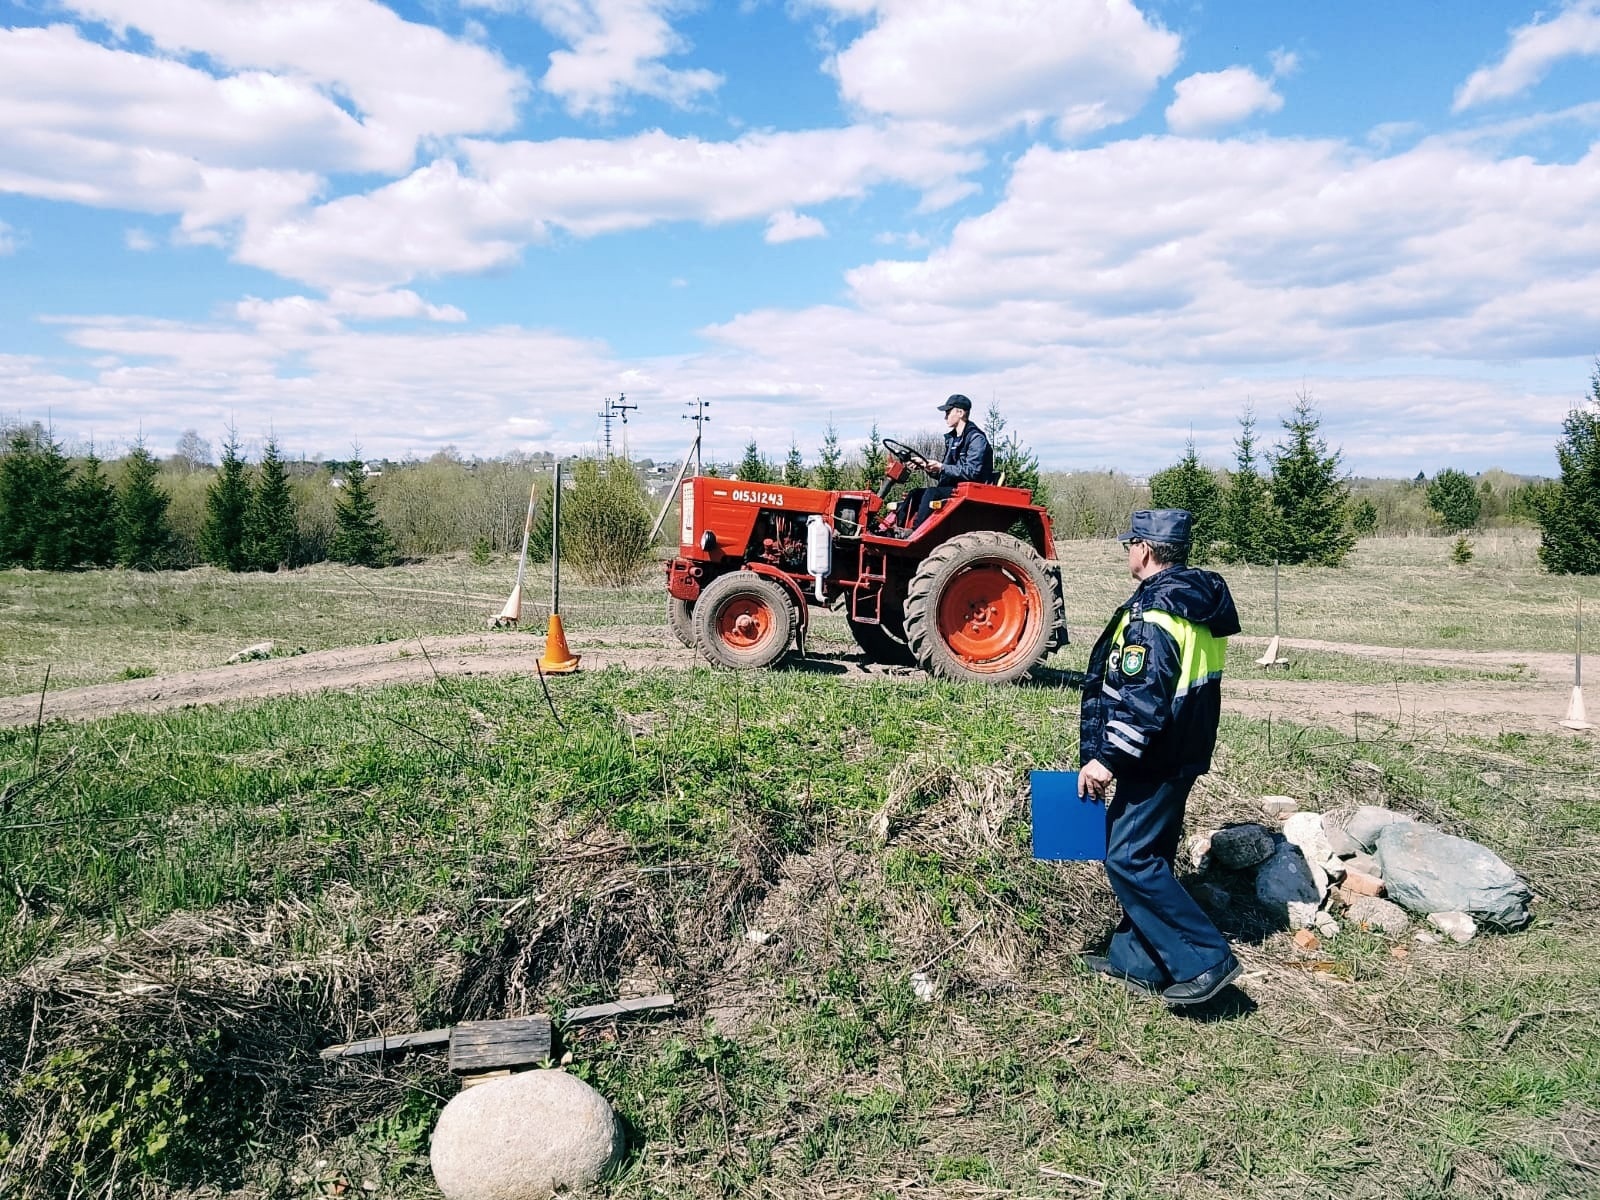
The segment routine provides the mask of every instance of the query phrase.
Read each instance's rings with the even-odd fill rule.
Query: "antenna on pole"
[[[692,413],[683,414],[682,419],[693,421],[696,429],[691,447],[691,452],[694,459],[696,476],[702,474],[702,453],[703,425],[712,419],[704,412],[711,404],[697,397],[693,400],[685,402],[687,406],[696,410]]]
[[[605,456],[609,459],[612,455],[612,421],[620,418],[622,425],[627,426],[627,412],[638,410],[638,405],[625,403],[625,393],[621,393],[615,402],[608,397],[604,400],[603,407],[599,415],[603,423]]]

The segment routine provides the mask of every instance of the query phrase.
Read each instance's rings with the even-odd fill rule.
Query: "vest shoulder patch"
[[[1121,674],[1126,677],[1136,677],[1142,674],[1146,665],[1148,652],[1146,647],[1142,645],[1125,645],[1122,651],[1119,663]]]

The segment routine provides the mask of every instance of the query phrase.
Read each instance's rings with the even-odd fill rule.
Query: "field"
[[[1298,653],[1288,673],[1239,677],[1216,764],[1190,807],[1195,828],[1256,817],[1259,795],[1284,792],[1317,809],[1382,800],[1488,844],[1525,872],[1539,897],[1533,927],[1456,946],[1351,931],[1301,951],[1222,874],[1209,900],[1249,969],[1236,1002],[1184,1019],[1084,975],[1073,956],[1105,933],[1115,909],[1097,866],[1036,864],[1027,853],[1026,770],[1075,760],[1074,648],[1038,686],[996,690],[829,670],[845,660],[841,631],[824,624],[820,667],[742,676],[711,672],[664,651],[656,587],[563,597],[577,648],[620,664],[551,683],[420,670],[411,683],[0,730],[0,1196],[436,1197],[426,1166],[427,1130],[455,1086],[438,1056],[330,1068],[315,1053],[335,1041],[667,989],[680,1003],[665,1020],[590,1030],[573,1041],[574,1069],[612,1098],[629,1129],[629,1157],[609,1196],[1569,1197],[1600,1186],[1600,933],[1600,762],[1594,742],[1528,719],[1515,730],[1385,719],[1385,697],[1456,689],[1524,709],[1535,692],[1565,696],[1543,656],[1566,650],[1573,584],[1535,573],[1527,539],[1484,537],[1472,567],[1450,568],[1443,540],[1364,543],[1348,572],[1283,572],[1285,631],[1351,647]],[[503,599],[508,568],[449,560],[378,573],[316,569],[283,577],[0,575],[5,662],[13,695],[116,679],[211,666],[262,637],[296,651],[470,633]],[[1083,629],[1127,592],[1112,546],[1065,545]],[[1291,694],[1365,696],[1365,721],[1292,719]],[[1270,632],[1271,572],[1231,572],[1251,634]],[[916,971],[935,980],[931,1003],[911,992]]]
[[[232,575],[209,568],[148,574],[112,570],[71,575],[15,571],[0,573],[0,695],[38,692],[48,666],[52,689],[218,666],[244,646],[271,639],[279,654],[478,631],[505,600],[516,566],[503,557],[478,567],[463,554],[379,571],[325,564],[280,574]],[[1463,568],[1449,562],[1450,538],[1365,539],[1344,569],[1283,568],[1280,578],[1282,626],[1285,636],[1329,642],[1423,649],[1520,651],[1571,654],[1574,601],[1582,595],[1600,622],[1600,581],[1547,576],[1535,566],[1536,534],[1501,530],[1480,536],[1475,561]],[[643,647],[657,644],[665,610],[660,580],[652,575],[630,590],[597,589],[563,578],[562,608],[572,636],[606,644]],[[1101,621],[1132,590],[1116,542],[1061,542],[1068,587],[1068,616],[1085,651]],[[1272,633],[1272,569],[1224,567],[1238,600],[1246,637]],[[524,627],[541,633],[550,595],[548,569],[533,567],[526,590]],[[842,649],[851,644],[840,617],[825,613],[815,625],[822,646]]]

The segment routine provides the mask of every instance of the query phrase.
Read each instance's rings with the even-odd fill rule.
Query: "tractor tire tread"
[[[691,650],[697,649],[693,619],[694,602],[684,600],[669,594],[667,606],[668,624],[673,634],[683,646]]]
[[[1044,562],[1033,547],[1005,532],[978,531],[953,537],[929,553],[913,575],[906,594],[905,617],[907,644],[918,664],[932,675],[952,680],[973,680],[995,684],[1012,682],[1028,673],[1048,653],[1055,635],[1055,607],[1053,599],[1044,600],[1050,608],[1050,627],[1035,636],[1038,644],[1032,658],[1017,663],[1003,671],[983,672],[961,666],[946,650],[938,631],[937,598],[933,593],[945,568],[969,556],[976,558],[991,556],[1008,559],[1031,574],[1044,596],[1053,596]]]
[[[799,616],[788,590],[778,582],[752,571],[740,569],[721,576],[706,585],[695,605],[694,631],[696,648],[712,665],[735,670],[762,669],[779,661],[795,641]],[[780,636],[763,656],[743,658],[731,652],[712,630],[712,622],[727,593],[739,590],[758,592],[780,618]]]

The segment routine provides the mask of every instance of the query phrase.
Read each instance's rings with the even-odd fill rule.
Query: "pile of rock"
[[[1190,856],[1201,871],[1213,866],[1252,877],[1256,901],[1266,912],[1283,915],[1291,928],[1334,936],[1340,931],[1339,919],[1392,935],[1404,934],[1416,915],[1459,943],[1470,940],[1480,926],[1507,931],[1527,924],[1532,893],[1515,871],[1489,849],[1387,808],[1365,804],[1349,812],[1325,814],[1302,811],[1292,798],[1276,796],[1262,798],[1263,813],[1282,822],[1281,830],[1259,823],[1234,824],[1190,839]]]

